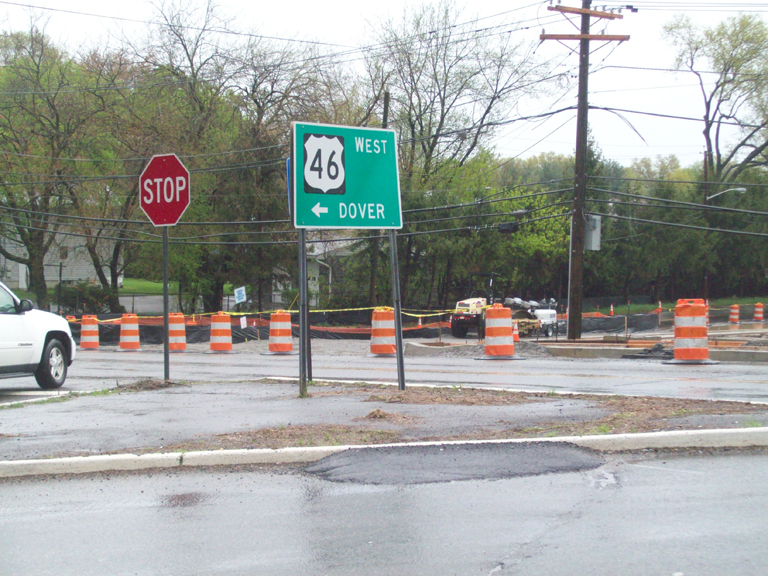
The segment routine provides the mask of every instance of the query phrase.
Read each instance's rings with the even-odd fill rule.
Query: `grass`
[[[159,390],[172,387],[183,386],[187,384],[149,379],[142,379],[126,385],[119,385],[113,388],[108,388],[90,391],[70,391],[61,395],[33,401],[0,405],[0,410],[16,409],[28,406],[64,402],[81,397],[93,397],[117,395],[123,393],[133,393],[147,391]]]
[[[125,278],[123,282],[123,287],[118,292],[123,295],[134,294],[163,295],[163,283],[148,280],[132,278]],[[174,281],[169,281],[169,294],[178,294],[178,283]],[[224,295],[233,295],[234,292],[232,284],[224,284]]]
[[[154,282],[149,280],[129,278],[125,278],[123,282],[123,288],[119,290],[120,294],[130,294],[132,293],[141,294],[163,295],[163,282]],[[173,281],[169,282],[169,293],[174,294],[178,293],[178,283]]]
[[[743,422],[744,427],[763,427],[762,423],[753,419],[748,419]]]
[[[0,405],[0,410],[6,410],[23,408],[32,405],[38,405],[58,403],[68,401],[80,395],[79,393],[68,392],[67,394],[29,402],[21,402],[10,404]]]
[[[747,297],[741,298],[733,297],[714,299],[709,300],[710,309],[725,309],[734,304],[741,306],[751,306],[759,302],[768,304],[768,296],[758,296],[756,297]],[[639,314],[650,313],[658,308],[658,302],[650,304],[639,304],[631,303],[629,307],[629,314]],[[627,303],[625,302],[618,304],[614,303],[614,315],[626,315],[628,310]],[[600,312],[606,315],[610,314],[610,306],[599,308],[585,306],[583,310],[585,313],[596,312]],[[674,311],[677,301],[669,302],[662,301],[662,309],[666,312]],[[690,298],[700,298],[696,294]]]

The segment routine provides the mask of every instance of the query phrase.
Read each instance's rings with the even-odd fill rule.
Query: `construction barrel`
[[[374,308],[372,319],[371,341],[370,354],[377,356],[392,356],[396,355],[396,341],[395,326],[394,309],[387,307]]]
[[[218,314],[214,314],[211,319],[210,342],[210,352],[219,353],[232,352],[231,320],[230,315],[220,311]]]
[[[119,349],[125,351],[140,351],[140,336],[139,331],[138,316],[134,314],[123,314],[120,325],[121,324],[119,345]]]
[[[80,348],[86,350],[95,350],[99,349],[99,329],[97,317],[92,315],[83,315],[81,321]]]

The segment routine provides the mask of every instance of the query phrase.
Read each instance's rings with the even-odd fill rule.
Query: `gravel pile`
[[[440,357],[479,357],[484,355],[484,344],[469,344],[464,345],[439,348],[434,355]],[[535,342],[521,341],[515,343],[515,355],[523,357],[549,357],[551,353],[543,346]]]
[[[336,340],[322,339],[313,339],[311,345],[313,354],[348,356],[364,356],[370,354],[370,341],[345,339]],[[441,357],[472,358],[484,355],[484,344],[469,343],[469,344],[454,345],[435,349],[434,356]],[[515,354],[522,357],[550,357],[549,351],[543,346],[535,342],[522,340],[515,344]],[[262,340],[254,340],[233,345],[233,351],[237,353],[257,354],[268,350],[268,341]],[[188,343],[187,348],[188,353],[203,353],[209,351],[209,343]],[[142,350],[162,352],[163,345],[148,345],[142,344]],[[299,352],[299,340],[294,338],[294,351]],[[405,340],[406,345],[413,340]]]

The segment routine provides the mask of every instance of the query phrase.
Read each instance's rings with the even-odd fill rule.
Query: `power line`
[[[690,72],[690,70],[673,68],[665,68],[645,67],[635,66],[607,65],[591,71],[594,73],[608,69],[620,69],[646,71],[682,73]],[[760,73],[743,73],[729,72],[729,76],[760,76]],[[701,71],[697,70],[696,73],[701,74],[721,75],[723,72],[715,71]]]
[[[413,213],[455,209],[460,208],[473,207],[500,202],[507,201],[526,199],[547,195],[571,191],[571,187],[567,189],[540,192],[526,195],[492,199],[494,200],[478,199],[477,201],[450,205],[403,210],[403,214],[409,214]],[[546,184],[550,182],[541,182],[539,183],[523,184],[519,186],[532,186]],[[561,181],[552,181],[555,183]]]
[[[656,197],[652,197],[636,194],[632,194],[602,189],[592,188],[588,188],[591,191],[606,193],[610,195],[634,198],[639,198],[683,206],[687,206],[703,210],[737,213],[752,215],[768,216],[768,212],[757,211],[715,206],[682,201]]]
[[[156,25],[156,22],[130,18],[114,16],[109,16],[85,12],[35,5],[0,0],[0,4],[45,11],[61,13],[105,19],[121,22],[136,23],[150,25]],[[182,25],[173,25],[173,28],[180,29],[198,31],[208,31],[221,34],[280,41],[314,45],[321,45],[338,47],[344,45],[315,41],[309,41],[239,32],[225,29],[206,28]]]
[[[632,221],[642,223],[696,230],[710,232],[722,233],[746,236],[763,237],[768,237],[768,233],[762,233],[725,229],[696,226],[685,224],[681,224],[654,220],[642,219],[634,217],[622,216],[615,214],[607,214],[589,211],[588,214],[609,218]]]
[[[515,211],[511,212],[484,213],[476,214],[470,214],[425,220],[410,221],[403,223],[407,225],[423,224],[430,223],[475,218],[485,218],[501,216],[516,216]],[[554,207],[564,205],[570,205],[572,201],[568,201],[564,202],[558,202],[547,204],[546,205],[524,210],[527,214]]]
[[[599,180],[637,182],[661,183],[666,184],[684,184],[699,185],[722,186],[729,186],[736,185],[735,183],[727,182],[705,181],[678,180],[643,178],[635,178],[607,176],[602,176],[590,175],[589,179]],[[767,184],[738,183],[738,187],[755,188],[766,188]]]
[[[62,218],[82,221],[86,221],[121,224],[142,225],[151,225],[150,221],[143,221],[116,219],[88,217],[37,211],[11,207],[6,205],[0,205],[2,209],[12,212],[29,214],[54,218]],[[284,220],[245,221],[223,222],[179,222],[176,226],[216,226],[263,225],[291,223],[291,220]]]
[[[592,110],[600,110],[612,112],[618,112],[648,116],[671,119],[700,122],[705,122],[704,118],[687,117],[674,115],[640,111],[609,107],[604,107],[591,105],[588,107]],[[742,128],[754,128],[756,129],[765,128],[768,122],[758,125],[720,120],[710,120],[719,125],[723,125],[734,126]]]

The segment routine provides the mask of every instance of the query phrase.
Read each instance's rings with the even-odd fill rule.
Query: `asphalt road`
[[[763,576],[768,560],[765,519],[768,514],[768,455],[764,452],[728,452],[718,455],[615,456],[598,466],[557,473],[529,469],[533,475],[500,479],[420,483],[333,482],[295,469],[221,469],[8,480],[0,481],[0,574],[70,575],[137,574],[208,575],[422,575],[612,575]],[[348,470],[364,477],[369,463],[348,461]]]
[[[666,365],[657,360],[638,360],[529,358],[521,361],[479,361],[469,358],[407,356],[405,360],[406,383],[421,384],[490,386],[544,392],[550,391],[654,396],[763,402],[768,402],[768,375],[764,365],[728,363],[702,366]],[[216,383],[245,381],[267,377],[298,377],[298,356],[265,356],[253,350],[235,348],[235,354],[208,354],[196,352],[171,356],[170,376],[173,380]],[[63,390],[94,390],[141,378],[163,378],[163,354],[158,350],[133,353],[104,348],[96,352],[81,352],[70,369],[70,375]],[[317,380],[372,381],[398,382],[395,358],[370,358],[365,355],[318,353],[313,354],[313,378]],[[40,396],[41,392],[32,378],[0,381],[0,394],[13,392],[17,398]]]

